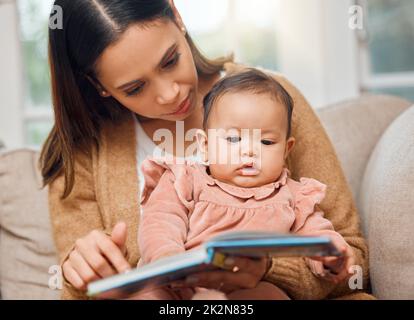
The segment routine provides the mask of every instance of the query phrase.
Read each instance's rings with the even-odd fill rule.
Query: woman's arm
[[[335,229],[354,250],[356,264],[363,268],[364,289],[366,289],[368,278],[368,251],[366,243],[361,233],[359,217],[349,188],[334,149],[325,131],[316,115],[301,93],[287,80],[278,74],[274,76],[289,93],[294,101],[292,124],[292,134],[296,139],[296,145],[288,159],[288,165],[296,181],[301,177],[309,177],[318,180],[327,185],[327,192],[326,197],[320,206],[327,219],[331,221]],[[346,283],[337,286],[315,277],[307,267],[304,258],[274,258],[271,270],[266,274],[265,279],[274,283],[286,291],[292,297],[296,299],[320,299],[340,296],[354,292]]]
[[[97,238],[101,239],[100,244],[108,243],[108,247],[114,249],[111,254],[117,257],[118,261],[118,265],[122,265],[126,267],[127,263],[121,253],[108,235],[111,230],[104,230],[101,214],[95,195],[95,191],[93,177],[92,158],[82,154],[77,154],[75,164],[75,181],[73,190],[67,198],[61,199],[64,188],[64,178],[62,175],[49,185],[49,208],[51,219],[54,239],[58,254],[60,263],[63,268],[63,286],[62,299],[87,299],[84,290],[77,289],[65,278],[65,270],[71,269],[72,281],[74,276],[79,281],[80,276],[74,275],[73,269],[68,262],[76,261],[85,265],[85,258],[79,259],[82,255],[85,256],[84,252],[92,252],[94,261],[102,265],[95,268],[102,273],[115,273],[108,266],[106,259],[101,255],[102,250],[93,244]],[[84,249],[79,251],[79,245]],[[88,268],[83,268],[87,272]]]

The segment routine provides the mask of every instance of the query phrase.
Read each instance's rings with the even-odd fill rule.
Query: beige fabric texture
[[[50,223],[47,205],[47,189],[40,189],[41,179],[39,172],[36,168],[38,153],[33,150],[26,149],[0,153],[0,160],[0,271],[1,299],[57,299],[60,294],[59,290],[51,290],[48,286],[49,278],[54,274],[49,274],[49,268],[57,263],[56,251],[52,240]]]
[[[364,176],[360,194],[360,204],[365,216],[368,242],[370,247],[370,267],[372,278],[372,289],[379,299],[414,299],[414,186],[414,105],[397,118],[387,130],[377,145],[370,159]]]
[[[348,100],[326,108],[317,109],[317,113],[329,136],[335,148],[352,191],[356,200],[359,193],[361,181],[370,156],[378,141],[385,130],[394,120],[400,114],[410,106],[409,102],[398,97],[382,95],[366,95],[356,99]]]

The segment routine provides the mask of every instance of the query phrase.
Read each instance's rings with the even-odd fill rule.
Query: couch
[[[316,110],[335,147],[356,201],[361,217],[363,230],[370,248],[371,291],[378,299],[414,299],[414,220],[414,106],[410,107],[411,103],[397,97],[378,95],[369,95]],[[3,148],[0,152],[0,291],[2,299],[59,299],[59,293],[56,270],[57,261],[55,249],[50,232],[50,224],[47,206],[47,189],[40,189],[41,178],[37,168],[38,150],[30,149],[7,150]]]

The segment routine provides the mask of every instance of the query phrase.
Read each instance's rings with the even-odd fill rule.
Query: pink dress
[[[138,242],[141,256],[138,267],[165,256],[179,253],[196,248],[210,238],[224,231],[246,230],[279,232],[306,235],[323,235],[337,238],[342,242],[346,242],[339,233],[335,232],[332,223],[323,217],[323,213],[315,209],[315,205],[320,203],[325,195],[326,185],[310,178],[301,178],[299,182],[289,178],[289,171],[285,168],[277,181],[256,188],[245,188],[232,185],[220,181],[207,174],[207,166],[197,163],[173,164],[157,159],[147,158],[142,165],[142,171],[145,178],[145,183],[141,198],[142,213],[138,235]],[[322,268],[322,263],[307,259],[311,270],[316,273]],[[178,296],[171,295],[172,300]]]

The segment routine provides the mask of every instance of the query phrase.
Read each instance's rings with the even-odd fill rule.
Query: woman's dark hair
[[[227,93],[246,92],[252,92],[258,94],[268,94],[276,100],[282,103],[286,107],[288,124],[287,137],[290,137],[291,131],[291,122],[294,102],[289,94],[277,80],[261,71],[253,68],[247,68],[242,71],[232,74],[218,81],[204,98],[203,102],[204,108],[204,121],[203,126],[205,130],[207,128],[209,115],[212,108],[219,98]]]
[[[113,98],[102,98],[93,84],[87,78],[96,79],[95,66],[98,59],[107,47],[116,42],[127,28],[134,24],[146,24],[159,19],[169,19],[175,22],[175,17],[168,0],[56,0],[54,5],[62,7],[63,17],[63,29],[49,29],[49,61],[51,77],[52,99],[53,103],[55,120],[54,125],[42,149],[40,163],[44,186],[48,185],[63,173],[65,178],[65,186],[63,198],[67,197],[73,188],[74,182],[74,165],[76,152],[90,153],[92,147],[99,148],[99,134],[104,121],[119,122],[128,111]],[[207,78],[222,70],[225,62],[231,61],[231,58],[222,58],[215,60],[210,60],[204,57],[187,34],[186,38],[192,52],[196,67],[199,76]]]

